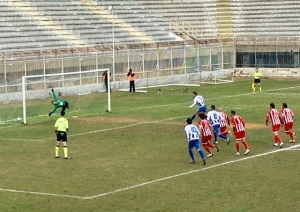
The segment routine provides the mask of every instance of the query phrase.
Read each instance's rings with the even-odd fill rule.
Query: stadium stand
[[[183,0],[168,0],[164,1],[152,0],[111,0],[107,1],[101,0],[55,0],[51,1],[41,0],[1,0],[0,5],[0,35],[1,41],[0,52],[47,49],[70,48],[107,45],[112,45],[112,24],[114,25],[115,39],[116,45],[123,45],[139,43],[151,43],[180,41],[185,39],[190,40],[255,37],[271,37],[290,36],[294,37],[300,35],[300,2],[296,0],[285,1],[253,0],[203,0],[199,1]]]

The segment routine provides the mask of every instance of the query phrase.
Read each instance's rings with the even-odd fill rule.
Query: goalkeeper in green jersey
[[[66,111],[65,110],[67,107],[69,110],[69,105],[67,101],[58,99],[58,98],[54,92],[54,89],[52,89],[52,95],[54,99],[55,100],[51,102],[54,106],[52,110],[49,114],[50,117],[52,114],[53,113],[60,107],[62,107],[62,111]]]

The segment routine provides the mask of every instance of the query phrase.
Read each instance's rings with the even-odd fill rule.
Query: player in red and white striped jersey
[[[244,147],[246,150],[244,154],[245,155],[246,155],[250,152],[248,144],[246,140],[245,139],[245,123],[241,116],[236,115],[236,112],[233,110],[231,110],[231,118],[232,116],[231,123],[233,128],[233,132],[235,136],[236,140],[236,151],[237,151],[235,155],[239,156],[240,154],[240,145],[239,143],[241,140]]]
[[[222,108],[219,108],[218,111],[221,115],[222,119],[220,121],[220,130],[221,134],[225,135],[226,137],[229,133],[230,134],[232,133],[228,130],[227,132],[227,125],[230,126],[230,121],[228,115],[223,112]]]
[[[287,103],[283,103],[281,113],[283,123],[285,131],[286,134],[290,136],[291,139],[290,142],[293,143],[295,142],[295,134],[292,130],[293,126],[294,113],[293,112],[290,108],[289,109]]]
[[[211,130],[211,126],[210,121],[206,120],[206,117],[204,113],[201,113],[197,115],[202,119],[198,122],[199,131],[201,132],[201,140],[203,148],[209,153],[207,156],[212,158],[213,154],[210,149],[211,148],[217,149],[216,150],[218,153],[219,151],[219,150],[217,146],[210,143],[212,135]]]
[[[268,122],[270,118],[272,125],[272,130],[274,134],[274,142],[273,146],[282,148],[283,144],[281,137],[279,136],[278,132],[282,123],[282,119],[277,109],[275,109],[275,105],[274,103],[270,103],[270,109],[267,114],[266,119],[266,126],[268,126]]]

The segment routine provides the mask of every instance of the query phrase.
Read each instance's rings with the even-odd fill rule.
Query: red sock
[[[292,131],[289,131],[288,133],[292,141],[293,139],[294,141],[294,135]]]
[[[204,149],[210,154],[212,154],[212,153],[208,146],[205,144],[204,146],[203,144]]]
[[[244,141],[242,142],[246,150],[249,148],[248,145],[247,141]]]
[[[239,142],[236,142],[236,149],[238,153],[240,151]]]
[[[275,141],[277,141],[277,143],[281,143],[282,141],[280,136],[279,135],[275,135]]]
[[[207,146],[212,148],[216,148],[215,147],[213,144],[209,143],[208,142]]]

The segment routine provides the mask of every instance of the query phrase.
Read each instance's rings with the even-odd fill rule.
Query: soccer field
[[[288,142],[289,138],[281,128],[280,134],[285,144],[283,150],[273,147],[273,135],[270,127],[265,127],[265,117],[271,102],[275,103],[277,109],[281,108],[282,103],[286,102],[295,114],[294,131],[300,130],[300,83],[295,80],[280,81],[268,79],[262,81],[262,93],[252,93],[250,80],[218,85],[204,85],[200,87],[189,87],[187,93],[180,87],[173,86],[162,88],[162,95],[156,95],[156,89],[149,89],[147,93],[112,92],[112,113],[101,112],[97,115],[72,117],[69,118],[70,129],[69,133],[68,148],[72,160],[54,159],[55,138],[53,126],[57,116],[47,117],[47,121],[39,124],[0,126],[0,167],[0,211],[6,212],[25,211],[33,212],[68,211],[76,212],[143,211],[219,211],[223,212],[274,211],[300,211],[300,188],[299,177],[300,145],[297,141],[293,145]],[[208,158],[205,168],[195,150],[196,163],[191,165],[184,131],[185,121],[197,108],[188,109],[192,101],[191,91],[196,91],[203,96],[208,107],[212,104],[222,108],[229,116],[231,108],[236,110],[237,114],[242,116],[246,123],[246,137],[251,151],[248,156],[235,156],[235,144],[233,136],[229,147],[219,139],[220,153],[214,152],[214,157]],[[241,154],[245,150],[241,144]]]

